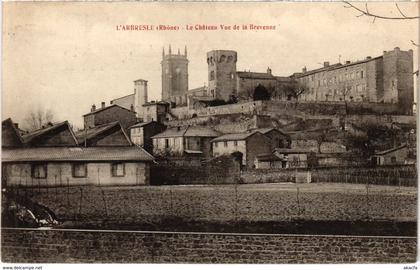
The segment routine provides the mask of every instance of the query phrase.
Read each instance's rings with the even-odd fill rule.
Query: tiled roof
[[[163,132],[156,135],[151,138],[162,138],[181,137],[216,137],[220,135],[221,134],[212,129],[207,127],[195,126],[189,126],[185,127],[181,127],[169,128]]]
[[[58,123],[57,123],[28,133],[23,135],[22,136],[24,143],[27,144],[31,142],[35,139],[49,132],[59,128],[63,126],[67,126],[67,127],[71,133],[74,139],[76,144],[77,144],[77,139],[76,139],[72,130],[70,127],[69,123],[66,121]]]
[[[114,121],[114,122],[96,126],[86,130],[82,130],[75,133],[76,138],[78,142],[78,144],[82,144],[84,143],[86,137],[86,140],[90,140],[100,135],[108,130],[117,126],[119,126],[119,129],[122,131],[126,138],[130,145],[132,143],[131,142],[128,137],[124,130],[118,121]]]
[[[243,140],[247,139],[250,136],[256,133],[260,133],[256,131],[252,131],[252,132],[241,133],[227,134],[223,135],[212,140],[212,142],[225,141]]]
[[[101,112],[105,110],[107,110],[114,107],[118,107],[122,109],[133,113],[134,114],[136,113],[128,109],[123,107],[116,104],[112,104],[112,105],[102,108],[96,109],[95,111],[87,113],[82,116],[86,116],[94,114]]]
[[[24,148],[9,150],[2,149],[2,162],[22,162],[45,161],[152,161],[154,158],[144,150],[137,146],[128,146],[126,147],[89,147],[85,148],[79,147],[50,147],[28,148]]]

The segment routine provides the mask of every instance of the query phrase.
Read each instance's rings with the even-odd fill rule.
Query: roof
[[[274,152],[281,153],[285,153],[289,154],[290,152],[290,154],[294,153],[298,154],[296,153],[310,153],[311,151],[303,149],[298,149],[282,148],[276,148],[273,150],[273,154]]]
[[[76,138],[78,142],[78,144],[83,144],[85,140],[90,140],[117,126],[119,126],[119,128],[123,133],[129,143],[131,144],[131,142],[121,125],[118,121],[114,121],[114,122],[96,126],[86,130],[82,130],[75,133]]]
[[[32,131],[26,134],[22,135],[23,140],[25,144],[31,143],[32,141],[41,136],[49,132],[62,127],[65,126],[68,128],[76,144],[77,144],[77,140],[68,122],[69,121],[63,121],[65,122],[56,123],[40,129]]]
[[[24,143],[22,136],[18,129],[15,125],[11,118],[8,118],[3,121],[2,122],[2,131],[9,126],[13,133],[15,138],[20,146],[21,145]],[[10,145],[5,145],[4,140],[4,135],[2,132],[2,146],[8,146]]]
[[[250,132],[242,133],[226,134],[216,138],[212,140],[212,142],[227,141],[244,140],[253,135],[256,133],[261,133],[257,131],[252,131]]]
[[[312,70],[302,73],[295,73],[294,75],[297,77],[302,77],[314,74],[319,72],[335,70],[336,69],[342,68],[354,65],[365,63],[371,61],[378,60],[376,59],[382,58],[382,56],[378,56],[378,57],[361,60],[349,63],[350,64],[344,64],[338,63],[324,67]]]
[[[141,122],[133,125],[128,128],[128,129],[142,127],[146,126],[153,123],[156,124],[163,125],[155,121],[149,121],[147,122]]]
[[[102,108],[94,110],[96,111],[90,112],[88,113],[83,115],[83,117],[94,114],[101,112],[105,110],[107,110],[114,107],[117,107],[132,113],[134,114],[136,113],[128,109],[123,107],[116,104],[113,104],[109,106]]]
[[[403,144],[403,145],[396,147],[392,148],[382,151],[376,153],[373,155],[382,155],[390,153],[404,148],[407,147],[407,144]]]
[[[287,133],[282,130],[281,130],[277,128],[260,128],[258,129],[253,129],[253,131],[257,131],[263,134],[266,134],[274,130],[284,135],[289,136]]]
[[[79,147],[50,147],[28,148],[11,149],[7,150],[3,149],[2,154],[2,162],[12,162],[57,161],[146,161],[151,161],[155,159],[143,149],[137,146],[128,146],[124,147],[89,147],[85,148]]]
[[[216,137],[220,135],[221,134],[212,129],[208,127],[196,126],[187,126],[185,127],[181,127],[169,128],[165,130],[165,131],[154,136],[151,138],[161,138],[180,137]]]
[[[148,102],[142,105],[142,106],[146,106],[161,105],[165,105],[165,106],[169,105],[169,103],[164,101],[156,101],[158,102],[152,101],[154,102]]]
[[[132,97],[134,98],[135,94],[130,94],[117,98],[111,100],[111,105],[113,102],[114,101],[125,98]]]
[[[258,161],[280,161],[284,160],[275,155],[271,153],[266,153],[268,154],[263,154],[257,155],[257,157]]]
[[[194,150],[184,150],[185,153],[190,154],[203,154],[203,152],[202,151]]]
[[[244,71],[243,72],[239,71],[237,72],[236,72],[238,77],[242,78],[259,79],[265,79],[276,80],[276,77],[269,73],[252,72]]]
[[[201,86],[203,87],[199,87],[188,90],[188,92],[193,93],[191,92],[196,92],[205,90],[208,88],[205,86]]]

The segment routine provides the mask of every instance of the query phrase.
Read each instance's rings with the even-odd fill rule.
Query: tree
[[[395,3],[396,9],[400,15],[396,16],[380,15],[372,12],[368,10],[368,5],[366,2],[364,8],[359,7],[349,2],[345,1],[342,1],[347,5],[343,6],[346,8],[350,8],[359,12],[361,13],[355,17],[360,17],[364,16],[373,18],[373,23],[374,23],[376,19],[393,20],[408,20],[419,19],[420,17],[418,16],[408,16],[404,13],[402,11],[398,5],[399,4]]]
[[[254,101],[259,100],[270,100],[270,94],[266,88],[262,85],[259,84],[255,89],[253,95],[253,99]]]
[[[24,128],[30,131],[42,128],[45,125],[52,122],[54,118],[54,115],[51,109],[45,109],[41,107],[36,108],[38,109],[31,109],[27,116],[24,119]]]

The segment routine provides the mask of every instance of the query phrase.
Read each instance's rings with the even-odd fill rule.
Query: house
[[[280,130],[276,128],[262,128],[258,129],[251,130],[253,131],[257,131],[265,135],[270,138],[272,146],[272,149],[279,148],[290,148],[291,144],[291,139],[289,135],[283,131]]]
[[[145,185],[149,183],[149,170],[153,157],[141,148],[136,146],[129,147],[44,147],[9,149],[3,149],[2,154],[2,180],[4,186],[58,186],[81,185]]]
[[[77,140],[68,122],[64,121],[59,123],[54,124],[50,123],[45,126],[41,128],[22,135],[22,139],[25,147],[60,147],[77,146],[78,144]]]
[[[407,146],[407,144],[403,144],[403,145],[375,153],[372,157],[372,162],[376,165],[392,165],[405,164],[407,159],[409,150]]]
[[[246,166],[250,168],[254,167],[255,157],[261,154],[270,153],[272,144],[271,143],[271,139],[263,134],[257,131],[250,132],[231,134],[226,134],[216,138],[212,140],[213,154],[215,157],[223,155],[228,155],[239,151],[242,155],[242,165]]]
[[[179,127],[169,128],[164,131],[152,137],[153,141],[153,153],[156,155],[199,155],[207,158],[212,156],[212,151],[211,140],[220,135],[220,134],[211,128],[198,126],[187,126],[185,127]]]
[[[261,154],[256,156],[255,161],[255,165],[257,169],[282,168],[308,168],[308,158],[311,153],[310,151],[299,149],[280,148],[276,148],[272,153]]]
[[[145,122],[136,124],[132,126],[129,128],[131,141],[135,144],[144,148],[144,149],[150,153],[153,153],[153,141],[152,136],[153,136],[162,132],[166,129],[166,126],[162,124],[155,121],[148,121],[150,122]]]
[[[146,122],[155,121],[159,123],[163,123],[166,119],[166,115],[169,111],[169,103],[162,101],[157,102],[153,101],[141,105],[143,106],[143,121]]]
[[[3,121],[2,122],[2,148],[15,148],[22,147],[24,143],[18,128],[17,124],[12,122],[11,118],[9,118]]]
[[[132,144],[128,136],[124,130],[119,122],[113,122],[111,123],[95,126],[91,128],[79,131],[75,133],[76,138],[79,146],[91,147],[98,146],[131,146]]]
[[[136,113],[135,111],[127,109],[118,105],[114,104],[106,107],[104,102],[102,102],[101,108],[97,110],[95,105],[92,105],[91,112],[83,115],[84,119],[84,128],[87,129],[97,126],[114,122],[118,121],[124,129],[126,129],[131,126],[137,122]]]

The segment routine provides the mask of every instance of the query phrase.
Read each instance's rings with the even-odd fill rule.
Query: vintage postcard
[[[2,195],[1,261],[7,269],[19,270],[27,263],[37,269],[48,263],[128,263],[273,264],[351,264],[382,263],[401,264],[398,269],[416,269],[417,251],[417,110],[419,27],[419,2],[340,2],[4,2],[2,6]]]

